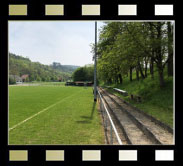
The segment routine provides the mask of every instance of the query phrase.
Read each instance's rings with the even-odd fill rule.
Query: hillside
[[[70,79],[72,73],[77,67],[78,66],[66,65],[61,65],[60,63],[57,64],[60,64],[56,69],[53,65],[44,65],[38,62],[33,62],[28,58],[27,58],[10,53],[9,54],[9,75],[15,75],[20,77],[23,75],[29,75],[29,78],[25,81],[65,81],[69,79]]]
[[[109,89],[107,90],[113,93],[114,93],[133,105],[147,113],[152,116],[160,120],[170,126],[173,127],[173,77],[167,75],[167,67],[164,73],[165,77],[165,84],[166,86],[162,88],[159,85],[158,73],[155,69],[154,78],[152,80],[150,76],[145,79],[140,79],[139,82],[136,78],[136,73],[134,70],[132,75],[133,81],[130,81],[129,77],[125,77],[123,83],[124,84],[107,84],[109,85],[126,91],[130,94],[134,94],[139,96],[143,99],[142,100],[141,102],[136,102],[138,101],[131,100],[130,95],[125,97],[115,92],[114,90]],[[148,75],[150,75],[149,71],[148,70]]]
[[[53,69],[63,72],[69,73],[73,73],[78,67],[79,69],[79,66],[69,65],[61,65],[61,64],[57,62],[53,62],[52,65],[50,65]]]

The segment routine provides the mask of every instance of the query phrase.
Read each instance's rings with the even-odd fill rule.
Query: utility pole
[[[95,21],[95,48],[94,63],[94,100],[96,103],[97,99],[97,76],[96,63],[97,49],[97,21]]]

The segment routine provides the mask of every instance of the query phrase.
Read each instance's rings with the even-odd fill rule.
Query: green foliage
[[[137,70],[137,78],[147,79],[147,70],[151,67],[151,74],[153,78],[153,67],[155,64],[158,70],[159,78],[159,84],[161,87],[165,86],[163,73],[165,66],[168,62],[173,62],[173,56],[168,56],[172,53],[173,37],[173,33],[169,33],[173,28],[172,23],[162,22],[109,22],[104,25],[100,32],[98,45],[97,46],[98,61],[97,65],[98,71],[98,77],[100,81],[107,83],[113,83],[118,84],[123,82],[123,79],[127,74],[132,82],[132,75],[131,77],[132,70]],[[92,48],[94,51],[94,46]]]
[[[73,76],[72,76],[74,81],[92,81],[93,83],[94,77],[94,73],[93,75],[94,71],[94,67],[93,65],[91,66],[92,65],[88,66],[81,67],[77,69],[76,70],[73,74]]]
[[[15,79],[14,79],[10,77],[9,78],[9,84],[11,85],[16,84],[16,83]]]

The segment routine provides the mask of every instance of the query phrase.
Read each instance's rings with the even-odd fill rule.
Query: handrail
[[[108,116],[113,129],[116,136],[119,144],[122,145],[123,144],[118,134],[115,126],[110,115],[108,110],[102,97],[99,91],[98,92],[98,93],[102,102],[104,106],[105,110],[106,111]]]

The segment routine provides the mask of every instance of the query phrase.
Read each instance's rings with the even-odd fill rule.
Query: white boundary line
[[[64,101],[64,100],[76,95],[77,94],[80,92],[81,91],[77,92],[77,93],[70,96],[66,97],[63,99],[57,102],[42,110],[37,113],[22,121],[10,128],[9,129],[10,132],[12,130],[24,123],[28,121],[29,120],[30,120],[40,114],[44,112],[58,104]]]
[[[102,98],[100,93],[98,90],[98,93],[101,99],[104,106],[105,110],[106,111],[112,126],[116,136],[119,144],[122,145],[123,145],[123,144],[118,134],[115,126],[110,115],[106,106],[103,99]]]

